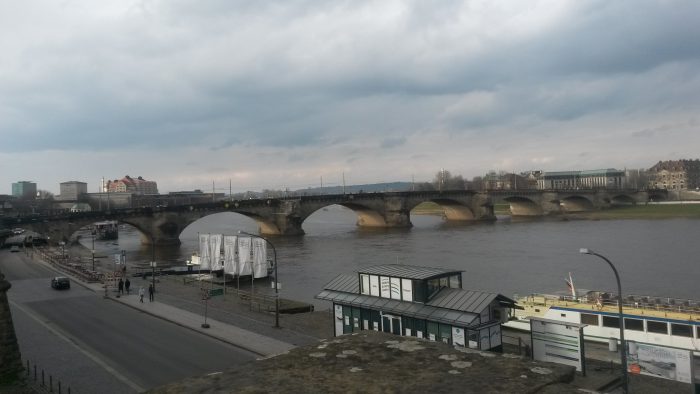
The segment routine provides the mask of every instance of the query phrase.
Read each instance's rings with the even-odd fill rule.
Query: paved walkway
[[[204,319],[201,314],[197,314],[157,301],[149,301],[147,291],[144,297],[144,302],[140,302],[137,290],[128,295],[117,296],[113,291],[109,291],[107,297],[114,301],[151,315],[171,322],[178,325],[247,350],[262,356],[268,356],[282,353],[292,349],[294,345],[266,336],[212,319],[207,318],[206,322],[210,328],[203,328]],[[102,284],[79,283],[99,294],[105,294],[104,288]]]

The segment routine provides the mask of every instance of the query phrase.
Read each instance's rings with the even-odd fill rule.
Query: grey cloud
[[[406,138],[402,137],[398,137],[394,138],[388,138],[381,141],[380,147],[383,149],[388,149],[403,145],[406,143]]]
[[[517,30],[533,20],[517,21],[518,5],[497,3],[494,24],[479,27],[479,4],[458,1],[436,3],[414,2],[210,1],[200,2],[179,0],[162,3],[146,2],[105,17],[82,14],[45,12],[43,23],[35,23],[8,46],[8,61],[0,65],[0,135],[23,135],[5,140],[0,153],[52,150],[168,150],[186,146],[210,148],[219,153],[238,147],[249,151],[296,147],[331,149],[348,155],[347,163],[363,163],[368,147],[407,151],[420,149],[411,142],[435,133],[480,139],[484,146],[500,146],[498,140],[546,141],[595,116],[620,120],[655,114],[679,113],[685,119],[700,109],[700,24],[695,22],[700,6],[696,1],[663,2],[595,1],[560,3],[562,11],[536,28]],[[612,135],[658,138],[653,127],[608,131]],[[288,163],[302,163],[297,153],[284,157]],[[430,155],[417,155],[416,160],[430,160]],[[358,145],[350,155],[345,150]]]

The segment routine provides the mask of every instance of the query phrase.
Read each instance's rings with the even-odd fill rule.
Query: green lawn
[[[700,204],[653,204],[649,205],[639,204],[638,205],[622,206],[616,206],[608,209],[585,212],[579,212],[567,214],[569,216],[584,219],[635,219],[690,218],[700,218]],[[412,213],[430,215],[443,215],[443,210],[438,204],[431,202],[424,202],[413,209]],[[506,215],[510,214],[510,208],[509,204],[496,204],[494,207],[494,213],[500,215]]]
[[[700,204],[666,204],[660,205],[656,204],[650,205],[643,205],[613,207],[609,209],[589,212],[576,213],[575,216],[605,219],[633,219],[676,218],[700,218]]]

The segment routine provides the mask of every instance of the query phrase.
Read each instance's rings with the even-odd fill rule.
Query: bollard
[[[36,383],[37,379],[37,368],[35,363],[34,368],[34,380]]]
[[[58,394],[61,394],[61,382],[59,379],[58,384]]]
[[[44,371],[42,368],[42,379],[41,386],[44,387],[45,387],[45,380]]]
[[[52,375],[49,375],[49,392],[53,392]]]
[[[29,360],[27,360],[26,375],[29,376],[30,374],[30,365]]]

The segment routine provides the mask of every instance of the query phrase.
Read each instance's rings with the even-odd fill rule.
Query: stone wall
[[[5,279],[4,274],[0,273],[0,384],[12,382],[18,379],[23,369],[22,364],[20,351],[14,329],[11,313],[6,292],[11,288],[11,284]]]

